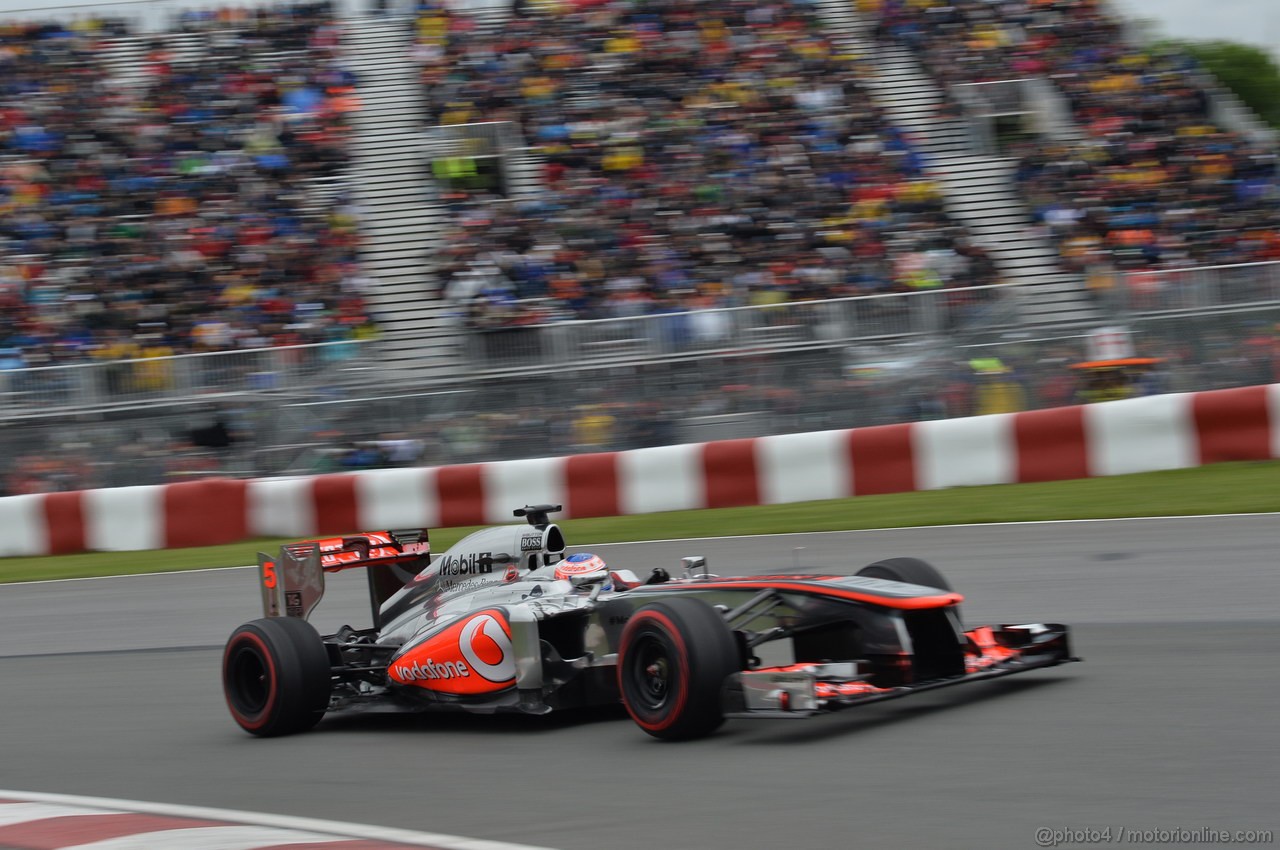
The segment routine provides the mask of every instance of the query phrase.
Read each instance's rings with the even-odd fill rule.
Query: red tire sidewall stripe
[[[654,620],[660,624],[676,648],[681,672],[678,682],[678,689],[675,702],[664,720],[658,723],[648,721],[638,715],[629,702],[624,699],[624,704],[632,719],[644,729],[657,732],[664,731],[678,721],[687,701],[690,670],[688,650],[680,631],[668,616],[659,611],[648,610],[637,613],[628,625],[629,632],[632,625],[638,623],[637,630],[648,620]],[[622,677],[625,673],[626,655],[619,659],[619,689],[625,695],[622,685]]]
[[[254,644],[258,649],[266,665],[270,685],[266,703],[255,720],[245,715],[237,709],[229,695],[226,695],[226,701],[233,715],[241,725],[250,730],[258,730],[265,726],[269,721],[278,696],[280,682],[275,659],[266,642],[256,632],[244,631],[234,636],[230,642],[224,655],[224,680],[227,672],[227,664],[233,651],[244,641]]]

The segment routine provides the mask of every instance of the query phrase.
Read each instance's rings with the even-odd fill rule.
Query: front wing
[[[890,687],[878,687],[867,681],[857,662],[809,663],[750,670],[735,674],[727,681],[723,697],[726,718],[801,718],[863,704],[898,698],[934,689],[996,678],[1081,660],[1071,654],[1068,628],[1060,624],[1019,624],[999,626],[984,626],[965,632],[966,641],[965,674]]]

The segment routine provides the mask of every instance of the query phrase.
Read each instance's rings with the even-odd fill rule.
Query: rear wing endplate
[[[303,544],[287,544],[281,547],[279,555],[274,558],[264,553],[258,554],[264,617],[288,616],[306,619],[323,597],[325,583],[319,543],[311,542]]]

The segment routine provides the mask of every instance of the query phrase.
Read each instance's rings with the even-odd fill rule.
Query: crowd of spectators
[[[1102,0],[882,0],[878,33],[911,46],[926,68],[943,86],[1043,76],[1057,84],[1085,138],[1081,144],[1023,144],[1012,151],[1022,157],[1017,178],[1035,215],[1058,244],[1065,266],[1089,274],[1093,286],[1106,289],[1117,281],[1114,273],[1280,259],[1280,180],[1276,152],[1213,123],[1200,69],[1190,57],[1171,48],[1135,46],[1126,39],[1122,23],[1109,16]]]
[[[455,226],[439,259],[447,298],[462,307],[473,325],[483,327],[531,324],[564,317],[594,318],[995,283],[995,266],[943,210],[941,189],[924,174],[919,153],[864,91],[856,61],[831,42],[812,5],[799,0],[731,1],[713,7],[671,0],[642,3],[607,0],[576,4],[526,4],[496,33],[441,5],[423,4],[416,20],[417,50],[432,125],[511,121],[544,159],[544,191],[534,200],[504,200],[499,192],[445,186]]]
[[[107,60],[114,39],[125,34],[119,22],[0,25],[0,348],[9,367],[55,364],[92,358],[121,359],[342,339],[372,333],[356,261],[357,229],[349,204],[316,202],[308,193],[309,180],[334,173],[347,162],[348,115],[356,106],[353,75],[340,61],[337,27],[327,2],[184,14],[177,23],[183,37],[161,32],[147,37],[134,86],[117,76]]]

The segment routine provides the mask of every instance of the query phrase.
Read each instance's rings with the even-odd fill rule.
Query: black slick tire
[[[255,620],[236,628],[225,646],[222,664],[222,681],[227,704],[235,722],[252,735],[272,737],[296,733],[312,728],[323,716],[328,706],[332,685],[329,659],[321,637],[309,623],[298,618],[278,617]]]
[[[739,646],[722,615],[702,601],[686,596],[644,605],[631,616],[621,636],[618,664],[619,692],[629,714],[639,727],[654,737],[670,740],[685,740],[705,736],[724,723],[721,693],[726,677],[743,668]]]
[[[919,585],[949,592],[953,590],[946,578],[932,565],[922,560],[908,557],[898,557],[878,561],[859,570],[857,575]]]

